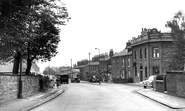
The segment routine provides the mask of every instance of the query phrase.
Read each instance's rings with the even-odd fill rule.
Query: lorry
[[[60,83],[63,84],[64,83],[68,84],[69,82],[69,75],[65,74],[66,75],[60,75]]]

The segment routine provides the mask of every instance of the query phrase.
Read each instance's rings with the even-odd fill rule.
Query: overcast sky
[[[65,66],[71,66],[70,58],[74,64],[83,59],[88,59],[88,53],[91,52],[91,57],[100,53],[94,48],[99,48],[101,53],[108,53],[111,48],[115,52],[119,52],[124,49],[128,40],[132,39],[132,37],[137,37],[141,32],[141,28],[156,28],[162,32],[166,32],[171,29],[165,27],[166,22],[172,19],[173,15],[180,10],[185,11],[185,0],[60,0],[65,3],[69,13],[70,17],[72,18],[66,26],[61,26],[61,42],[59,43],[58,52],[59,52],[56,57],[52,58],[52,61],[50,62],[50,66],[56,66],[54,67]],[[41,72],[45,67],[49,66],[49,63],[38,63]]]

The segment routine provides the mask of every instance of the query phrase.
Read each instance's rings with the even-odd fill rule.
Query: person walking
[[[59,79],[56,80],[57,90],[59,88],[60,84],[60,83]]]
[[[99,85],[101,85],[101,79],[99,77]]]

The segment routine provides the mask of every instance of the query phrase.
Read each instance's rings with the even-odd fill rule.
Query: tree
[[[18,66],[18,59],[20,58],[18,53],[21,52],[21,55],[22,53],[24,59],[27,59],[27,65],[26,74],[29,74],[31,67],[32,62],[35,60],[40,60],[45,61],[49,60],[57,54],[57,50],[56,50],[59,40],[60,42],[59,35],[59,30],[57,26],[58,25],[65,25],[66,19],[67,21],[71,18],[68,17],[68,13],[66,7],[62,6],[59,6],[56,4],[57,0],[17,0],[12,2],[0,3],[1,9],[0,7],[0,12],[1,18],[6,18],[0,22],[4,24],[3,25],[0,29],[3,33],[0,34],[1,40],[2,41],[0,45],[2,50],[3,49],[4,49],[0,54],[2,60],[6,62],[12,58],[13,53],[17,53],[15,57],[15,59],[14,66]],[[9,14],[7,14],[3,12],[7,12],[10,10],[13,12]],[[18,67],[15,67],[15,72],[18,73]],[[2,6],[6,5],[7,7],[5,8]],[[13,17],[15,19],[12,19],[12,15]],[[12,9],[16,9],[15,11]],[[11,32],[8,31],[11,30]]]
[[[174,15],[174,16],[172,20],[167,22],[166,26],[171,28],[172,35],[173,39],[173,41],[175,48],[174,53],[172,53],[172,61],[170,65],[169,65],[171,69],[180,70],[178,69],[182,70],[184,68],[185,71],[185,20],[184,22],[185,14],[184,15],[183,11],[180,11],[178,12]]]
[[[43,74],[48,75],[56,75],[58,73],[54,70],[52,69],[54,68],[48,67],[47,66],[43,72]]]
[[[12,55],[14,55],[15,60],[14,63],[14,68],[13,72],[17,74],[18,74],[19,64],[19,60],[20,56],[21,48],[24,48],[24,41],[23,41],[25,37],[24,34],[25,34],[24,30],[25,28],[23,22],[25,18],[26,17],[21,15],[26,15],[26,13],[25,12],[28,7],[28,0],[12,0],[4,1],[4,0],[0,2],[0,40],[1,38],[0,47],[0,51],[1,49],[0,56],[0,63],[4,63],[3,64],[13,59]]]

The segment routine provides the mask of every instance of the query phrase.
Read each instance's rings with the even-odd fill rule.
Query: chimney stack
[[[111,58],[114,54],[113,49],[110,49],[109,55]]]

